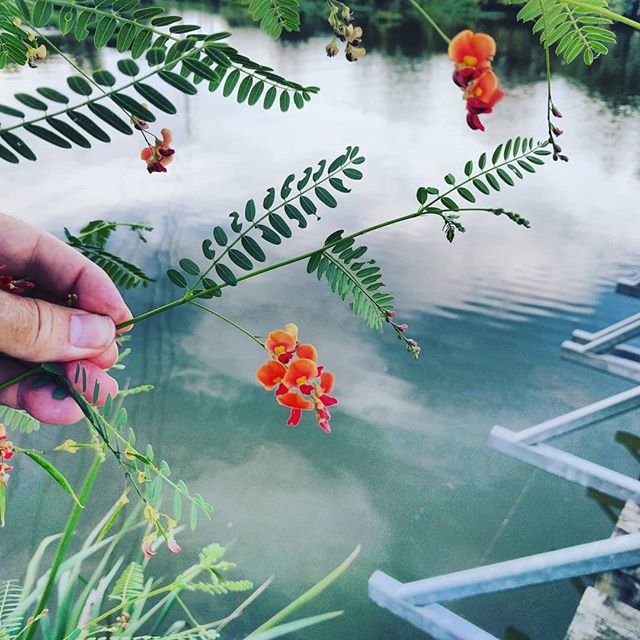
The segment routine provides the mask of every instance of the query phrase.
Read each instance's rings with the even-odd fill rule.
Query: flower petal
[[[271,360],[264,364],[257,370],[256,375],[257,379],[265,389],[270,390],[282,381],[287,372],[287,369],[284,365],[277,361]]]
[[[314,406],[312,402],[304,398],[296,392],[291,392],[276,396],[277,403],[290,408],[302,410],[312,410]]]
[[[330,393],[334,387],[335,377],[331,372],[327,371],[322,371],[320,378],[320,384],[322,388],[325,393]]]
[[[301,410],[296,408],[292,408],[289,417],[287,421],[287,425],[294,427],[298,425],[300,421],[301,417]]]
[[[318,356],[317,351],[313,345],[309,344],[300,344],[296,350],[296,354],[301,358],[304,358],[316,361]]]
[[[289,388],[299,386],[318,376],[318,369],[316,363],[312,360],[304,358],[300,358],[290,364],[286,375],[283,381]]]
[[[293,352],[295,349],[297,339],[289,333],[283,330],[276,330],[269,334],[265,343],[265,347],[270,354],[277,357],[286,352]]]

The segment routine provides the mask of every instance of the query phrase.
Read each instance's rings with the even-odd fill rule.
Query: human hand
[[[105,272],[74,249],[52,236],[12,217],[0,214],[0,265],[6,265],[6,271],[17,277],[28,277],[36,284],[27,298],[0,289],[0,384],[29,368],[29,363],[62,362],[67,378],[73,382],[78,361],[86,371],[87,391],[83,394],[91,403],[95,384],[99,382],[100,389],[98,405],[104,404],[107,396],[118,392],[117,382],[104,370],[115,364],[118,354],[115,326],[132,317],[118,290]],[[0,404],[25,410],[38,420],[55,424],[71,424],[82,418],[82,412],[71,396],[59,401],[52,397],[53,383],[36,388],[32,386],[32,377],[0,390]],[[65,306],[69,293],[77,296],[77,308]]]

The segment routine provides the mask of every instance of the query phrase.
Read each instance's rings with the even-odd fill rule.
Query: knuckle
[[[24,298],[22,308],[22,316],[16,328],[16,341],[23,353],[22,358],[28,360],[38,360],[44,358],[53,343],[54,321],[50,306],[37,299],[30,299]]]

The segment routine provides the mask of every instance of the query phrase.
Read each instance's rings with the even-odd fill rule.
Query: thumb
[[[68,361],[89,358],[105,351],[115,339],[115,325],[109,317],[87,313],[80,310],[67,308],[37,299],[20,297],[0,290],[0,352],[21,360],[35,362]]]

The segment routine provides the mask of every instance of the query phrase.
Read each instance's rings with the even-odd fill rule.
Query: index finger
[[[39,286],[61,299],[66,299],[69,294],[77,294],[77,307],[86,311],[111,317],[116,325],[130,319],[132,315],[115,285],[106,273],[99,267],[77,251],[48,233],[38,229],[29,224],[0,213],[0,229],[2,233],[0,244],[0,264],[6,264],[10,272],[17,276],[33,278]]]

